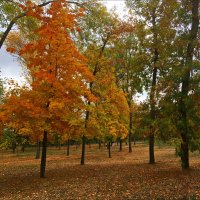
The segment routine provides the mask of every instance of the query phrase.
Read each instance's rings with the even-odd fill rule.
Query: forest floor
[[[165,146],[165,147],[155,147],[156,164],[152,165],[148,164],[148,146],[143,144],[136,144],[133,148],[133,152],[128,154],[128,147],[124,145],[122,153],[118,151],[116,144],[112,148],[112,158],[107,158],[107,151],[105,147],[100,150],[94,144],[90,149],[87,145],[86,160],[86,164],[83,166],[80,165],[80,152],[81,148],[76,149],[72,147],[70,156],[65,156],[66,148],[62,146],[61,150],[53,148],[49,148],[47,162],[46,178],[42,179],[39,178],[39,167],[40,161],[34,159],[33,150],[22,153],[17,152],[17,155],[13,155],[9,152],[0,152],[0,200],[47,200],[79,200],[130,200],[139,199],[152,200],[185,199],[189,200],[200,199],[200,156],[197,151],[191,155],[191,170],[182,171],[180,165],[180,159],[175,156],[174,148]]]

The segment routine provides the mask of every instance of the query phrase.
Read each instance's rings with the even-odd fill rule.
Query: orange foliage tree
[[[79,124],[82,119],[82,115],[85,109],[85,100],[92,102],[96,100],[87,87],[87,82],[93,81],[93,76],[86,64],[86,59],[79,52],[75,46],[70,34],[76,27],[76,19],[82,15],[80,11],[72,12],[65,1],[62,0],[57,2],[52,3],[49,9],[44,13],[43,9],[29,11],[29,15],[39,20],[41,24],[40,28],[36,29],[35,32],[37,38],[34,42],[30,42],[20,50],[20,55],[26,59],[26,65],[30,72],[32,79],[27,97],[28,100],[34,109],[31,118],[37,116],[36,118],[40,120],[41,126],[43,130],[43,142],[41,164],[40,173],[40,177],[45,177],[47,138],[48,134],[54,131],[62,135],[73,125]],[[24,105],[24,110],[30,110],[30,105]],[[22,98],[22,94],[16,97]],[[74,119],[79,119],[75,123]]]

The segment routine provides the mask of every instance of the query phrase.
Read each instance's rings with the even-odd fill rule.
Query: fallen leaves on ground
[[[58,155],[48,155],[46,178],[42,179],[39,178],[39,160],[35,160],[33,155],[25,156],[8,156],[4,155],[0,156],[0,200],[17,200],[21,199],[26,200],[43,200],[47,199],[52,200],[104,200],[139,200],[143,199],[147,200],[158,199],[156,200],[181,199],[200,199],[200,156],[195,154],[191,158],[191,170],[182,171],[180,167],[180,162],[179,158],[175,156],[175,152],[172,147],[156,148],[156,164],[152,165],[148,164],[148,147],[143,145],[136,144],[132,153],[128,153],[128,147],[124,146],[123,152],[118,152],[118,147],[115,145],[112,149],[112,158],[107,158],[107,152],[105,147],[101,150],[94,144],[91,149],[87,148],[86,163],[83,167],[79,164],[80,160],[80,152],[81,148],[76,149],[73,147],[71,151],[71,155],[67,157],[64,148],[60,150]]]

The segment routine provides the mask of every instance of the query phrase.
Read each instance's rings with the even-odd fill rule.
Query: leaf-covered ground
[[[156,148],[156,165],[148,165],[148,147],[141,144],[135,145],[132,153],[127,153],[127,146],[124,146],[123,152],[118,152],[118,147],[115,145],[112,150],[112,158],[107,158],[107,152],[105,147],[99,151],[97,146],[87,147],[86,165],[83,166],[79,165],[80,159],[80,146],[77,150],[73,147],[70,156],[66,157],[64,146],[61,150],[49,149],[46,175],[45,179],[39,179],[39,160],[35,160],[33,153],[18,154],[14,156],[9,153],[1,152],[0,157],[0,200],[16,200],[20,199],[27,200],[44,200],[42,199],[57,200],[67,199],[74,200],[78,199],[85,200],[126,200],[139,199],[151,200],[155,199],[159,200],[170,199],[200,199],[200,157],[197,152],[191,156],[191,169],[187,171],[181,171],[179,158],[175,156],[174,149],[171,147]]]

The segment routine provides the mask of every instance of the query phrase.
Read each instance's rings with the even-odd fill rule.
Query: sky
[[[0,50],[0,78],[14,79],[15,80],[20,83],[24,83],[24,79],[22,75],[22,69],[16,59],[8,53],[6,51],[4,47],[3,46]],[[123,13],[124,1],[122,0],[103,0],[102,2],[105,4],[108,9],[109,10],[113,8],[114,7],[116,8],[116,12],[120,15],[118,16],[122,16],[124,12]]]

